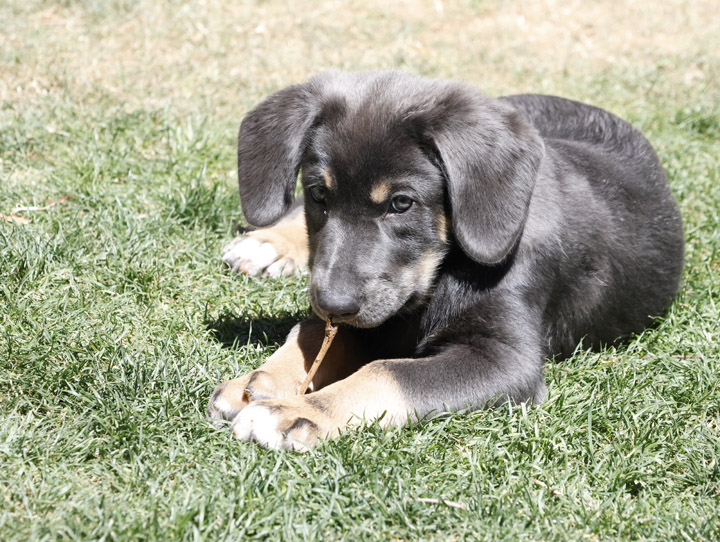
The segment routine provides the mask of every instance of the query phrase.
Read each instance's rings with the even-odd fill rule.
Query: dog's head
[[[348,73],[326,72],[303,84],[282,89],[251,110],[242,123],[239,134],[238,167],[242,207],[249,224],[266,227],[281,218],[292,206],[297,176],[301,170],[311,257],[311,301],[316,314],[361,327],[375,327],[402,310],[421,302],[430,294],[438,269],[453,242],[471,259],[488,265],[500,262],[514,249],[523,229],[544,146],[537,133],[514,109],[463,84],[426,79],[393,72]]]

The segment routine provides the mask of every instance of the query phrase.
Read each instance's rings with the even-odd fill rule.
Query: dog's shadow
[[[282,343],[294,325],[306,318],[307,314],[300,312],[283,312],[269,317],[263,315],[255,316],[247,316],[228,313],[223,313],[214,318],[206,320],[204,324],[214,338],[226,348],[231,348],[249,344],[269,345]]]

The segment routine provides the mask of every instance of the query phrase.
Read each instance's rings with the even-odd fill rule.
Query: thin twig
[[[299,388],[298,395],[302,395],[305,393],[322,362],[337,332],[337,327],[333,325],[331,319],[327,319],[323,342],[317,356],[309,370],[305,379]]]

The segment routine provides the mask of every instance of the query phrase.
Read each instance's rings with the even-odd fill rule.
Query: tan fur
[[[380,426],[384,428],[405,423],[412,417],[412,405],[405,400],[401,390],[392,374],[384,368],[381,362],[370,364],[348,377],[335,383],[320,391],[309,395],[300,396],[296,395],[269,401],[261,401],[255,404],[261,407],[266,405],[271,409],[269,414],[272,418],[274,430],[282,432],[284,442],[289,443],[292,450],[306,450],[316,444],[320,438],[336,437],[346,428],[357,425],[365,421],[379,420]]]
[[[307,236],[307,231],[304,212],[298,212],[296,211],[281,220],[273,226],[248,232],[246,235],[259,241],[271,243],[280,257],[293,260],[297,267],[306,267],[308,263],[309,251]]]
[[[427,250],[420,257],[415,267],[416,279],[418,281],[423,285],[423,289],[427,289],[435,278],[439,266],[444,258],[444,254]]]
[[[361,369],[347,378],[323,389],[322,395],[329,405],[328,414],[332,422],[333,430],[328,433],[334,435],[341,429],[348,426],[356,425],[364,421],[372,421],[380,418],[380,427],[387,427],[406,423],[411,406],[406,400],[394,377],[378,363],[372,363]]]
[[[335,182],[334,178],[330,172],[326,170],[322,170],[322,175],[324,182],[325,187],[329,190],[333,190],[335,187]]]
[[[443,213],[439,213],[436,218],[436,228],[438,237],[442,242],[447,243],[449,242],[449,226],[447,216]]]
[[[374,203],[379,204],[384,202],[387,198],[390,192],[390,186],[388,182],[383,181],[373,187],[370,194],[370,198]]]
[[[348,376],[369,360],[365,348],[354,339],[352,334],[346,329],[341,326],[326,354],[322,364],[318,370],[311,384],[311,390],[318,390]],[[296,349],[303,358],[303,380],[314,361],[323,341],[325,332],[325,323],[319,320],[313,319],[304,322],[295,327],[300,331],[295,339]]]
[[[222,417],[229,419],[246,406],[254,399],[252,389],[256,396],[283,397],[293,394],[307,374],[305,370],[305,358],[298,342],[300,323],[290,333],[285,344],[266,360],[264,364],[256,370],[241,377],[221,383],[213,393],[209,408],[210,412],[215,408]],[[246,392],[250,386],[251,393]]]
[[[298,390],[315,358],[323,341],[325,325],[322,321],[315,319],[304,321],[293,328],[284,344],[257,369],[243,376],[220,384],[215,390],[210,401],[209,410],[212,417],[230,419],[253,400],[268,398],[282,398],[296,395]],[[363,349],[352,337],[340,327],[336,336],[310,386],[309,391],[320,389],[347,376],[369,360]]]

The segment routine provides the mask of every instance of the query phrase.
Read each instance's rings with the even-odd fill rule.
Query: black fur
[[[541,360],[553,354],[569,355],[583,339],[590,345],[601,345],[642,329],[666,310],[677,292],[683,257],[682,221],[660,163],[648,141],[628,123],[602,110],[558,97],[527,95],[490,99],[465,84],[425,79],[393,72],[347,73],[329,72],[279,92],[251,111],[242,124],[239,137],[239,176],[243,210],[249,222],[261,226],[273,223],[290,209],[298,170],[302,171],[312,270],[310,293],[315,312],[355,328],[374,363],[393,373],[418,414],[444,408],[478,407],[498,398],[540,401],[545,395]],[[307,190],[323,183],[323,172],[331,172],[335,185],[322,203],[310,197]],[[393,195],[409,196],[415,203],[405,213],[392,212]],[[391,187],[381,204],[371,200],[372,189],[383,182]],[[442,216],[449,219],[448,237],[443,236]]]

